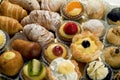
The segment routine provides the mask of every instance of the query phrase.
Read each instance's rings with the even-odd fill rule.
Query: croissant
[[[42,47],[52,42],[54,42],[54,37],[53,33],[50,32],[43,27],[38,24],[29,24],[25,26],[24,25],[23,32],[27,37],[29,40],[36,42],[38,42]]]
[[[25,9],[29,11],[35,10],[39,10],[40,8],[40,6],[37,0],[8,0],[12,3],[13,3],[17,4],[21,6]]]
[[[0,6],[0,11],[1,15],[11,17],[18,20],[18,21],[22,21],[20,20],[23,19],[26,15],[27,17],[27,11],[25,10],[21,7],[19,5],[13,4],[6,0],[3,0]]]
[[[5,31],[9,34],[12,35],[19,31],[23,29],[22,25],[15,19],[8,17],[4,16],[0,16],[0,29]]]
[[[46,10],[53,11],[54,12],[59,11],[62,4],[65,3],[65,0],[41,0],[41,9]]]
[[[29,15],[24,18],[23,19],[21,22],[21,23],[24,27],[26,24],[37,23],[44,27],[48,30],[50,30],[55,31],[56,27],[60,24],[61,24],[61,18],[59,14],[54,12],[42,10],[35,10],[33,11],[29,14]]]

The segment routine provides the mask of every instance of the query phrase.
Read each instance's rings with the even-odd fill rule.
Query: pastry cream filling
[[[64,38],[69,38],[69,39],[73,38],[74,35],[67,35],[64,31],[64,27],[66,23],[65,23],[60,27],[59,31],[61,36],[66,37]],[[77,34],[78,33],[80,32],[80,26],[77,26],[78,30]]]
[[[96,52],[97,48],[98,48],[95,42],[96,41],[94,41],[89,37],[87,38],[79,39],[79,40],[75,42],[76,46],[76,48],[81,52],[79,53],[86,54],[94,54],[92,53]],[[85,39],[86,40],[90,42],[90,46],[86,48],[85,49],[82,45],[82,43]]]
[[[59,44],[52,44],[47,48],[46,52],[48,53],[48,57],[53,60],[54,59],[58,57],[58,56],[56,56],[54,55],[52,50],[53,50],[54,47],[58,45],[62,47],[63,51],[62,56],[59,57],[63,57],[63,58],[67,55],[67,51],[65,47],[63,45]]]
[[[104,63],[99,61],[95,61],[90,63],[88,68],[87,69],[87,73],[90,78],[94,80],[102,80],[107,76],[108,72],[109,72],[107,67],[104,66],[106,65],[102,64]]]
[[[4,45],[6,41],[5,35],[1,30],[0,33],[0,47],[1,49]]]
[[[73,9],[73,10],[69,12],[69,15],[74,16],[79,15],[82,11],[82,9],[78,8],[77,8]]]
[[[50,69],[54,78],[54,80],[78,80],[78,76],[76,71],[74,70],[75,66],[73,64],[70,60],[66,60],[62,58],[58,58],[54,60],[53,60],[50,65]]]

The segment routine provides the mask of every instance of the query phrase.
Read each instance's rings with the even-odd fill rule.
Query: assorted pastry
[[[48,61],[46,62],[50,62],[59,57],[61,57],[65,59],[69,59],[71,56],[71,54],[69,48],[68,49],[67,45],[64,44],[59,42],[55,42],[50,44],[49,44],[44,48],[43,53],[43,57]]]
[[[120,9],[117,5],[113,7],[112,4],[109,9],[104,0],[0,0],[0,80],[2,75],[6,80],[16,80],[20,79],[25,80],[85,80],[110,80],[112,79],[119,80],[119,73],[120,63],[119,58],[120,48],[119,50],[120,42],[120,25],[119,20]]]
[[[70,46],[71,51],[72,55],[77,61],[84,62],[90,62],[98,58],[98,56],[99,58],[102,52],[103,46],[103,44],[96,35],[88,31],[85,31],[80,34],[75,35],[72,40],[72,42]]]

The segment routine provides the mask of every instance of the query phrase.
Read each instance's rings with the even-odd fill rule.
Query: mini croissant
[[[60,10],[61,5],[66,2],[64,1],[66,0],[41,0],[41,7],[43,10],[47,10],[55,12]]]
[[[38,42],[42,47],[52,42],[54,42],[54,37],[53,33],[50,32],[43,27],[38,24],[29,24],[25,26],[24,25],[23,32],[27,37],[28,39],[34,41],[34,42]]]
[[[23,19],[26,15],[27,17],[27,11],[25,10],[21,7],[19,5],[13,4],[6,0],[3,0],[1,4],[0,5],[0,11],[1,15],[11,17],[18,20],[18,21],[22,21],[20,20]]]
[[[37,0],[8,0],[12,3],[14,3],[19,5],[25,9],[29,11],[35,10],[39,10],[40,8],[40,6]]]
[[[5,31],[9,34],[12,35],[23,29],[22,25],[15,19],[8,17],[4,16],[0,16],[0,29]]]
[[[37,23],[44,27],[48,30],[50,30],[55,31],[56,27],[61,23],[61,19],[60,21],[61,18],[59,14],[54,12],[47,11],[43,10],[35,10],[31,12],[30,15],[29,15],[24,18],[23,19],[21,22],[21,23],[24,27],[26,24]]]

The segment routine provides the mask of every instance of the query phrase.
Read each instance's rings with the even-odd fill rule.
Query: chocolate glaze
[[[116,21],[120,20],[120,7],[118,8],[114,8],[107,14],[107,18],[115,22],[118,22]]]

